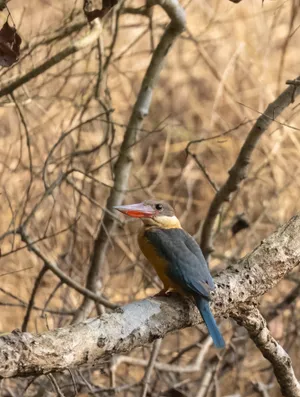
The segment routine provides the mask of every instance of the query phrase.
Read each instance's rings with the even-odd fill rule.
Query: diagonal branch
[[[89,34],[84,37],[77,40],[72,41],[71,45],[70,45],[41,64],[27,73],[20,77],[1,89],[0,90],[0,97],[13,93],[16,89],[32,80],[53,66],[59,63],[71,55],[82,49],[87,47],[92,44],[98,39],[102,32],[102,24],[97,20],[93,22],[93,27]]]
[[[294,102],[295,97],[300,94],[300,86],[291,85],[281,93],[277,99],[268,105],[268,106],[264,113],[259,117],[249,133],[241,149],[238,157],[234,165],[229,172],[229,177],[223,186],[219,189],[211,203],[203,225],[201,241],[201,247],[205,257],[208,258],[213,249],[213,230],[215,222],[223,204],[230,199],[230,195],[237,190],[240,184],[247,176],[248,168],[251,156],[261,136],[268,128],[271,124],[290,104]]]
[[[114,185],[107,200],[106,206],[109,211],[113,211],[113,207],[121,204],[127,187],[132,165],[132,158],[133,148],[136,141],[139,130],[142,126],[143,121],[149,110],[152,98],[153,90],[156,85],[166,57],[171,47],[178,36],[182,33],[185,28],[185,14],[183,9],[177,0],[152,0],[148,2],[148,6],[160,5],[170,17],[171,21],[167,28],[154,52],[150,63],[145,75],[124,136],[119,155],[114,167]],[[108,235],[111,234],[115,225],[115,221],[107,211],[103,217],[99,231],[94,243],[94,248],[86,283],[86,288],[94,292],[97,290],[97,281],[101,270],[105,264],[106,254],[108,246]],[[91,308],[91,302],[88,298],[84,298],[83,302],[74,318],[74,323],[84,319]]]
[[[107,362],[114,354],[129,352],[136,347],[145,345],[165,336],[169,332],[193,325],[201,321],[199,313],[189,301],[176,296],[169,298],[155,298],[134,302],[114,311],[72,326],[39,334],[22,333],[18,331],[0,338],[0,377],[10,377],[36,375],[86,365],[90,366],[100,365]],[[217,316],[229,314],[238,309],[240,305],[271,290],[274,286],[300,262],[300,215],[294,217],[286,224],[261,243],[254,251],[237,263],[222,273],[216,280],[217,289],[214,298],[214,311]]]
[[[266,359],[273,365],[274,373],[281,388],[282,395],[285,397],[300,397],[300,385],[295,375],[292,365],[292,361],[290,357],[282,347],[271,335],[267,325],[266,321],[261,314],[258,309],[250,305],[244,305],[237,310],[231,313],[232,317],[241,325],[247,329],[251,338]]]
[[[41,251],[31,240],[27,233],[25,231],[24,227],[20,227],[18,233],[21,237],[22,241],[25,242],[29,250],[33,252],[37,257],[43,261],[45,269],[49,269],[65,284],[74,289],[85,296],[87,296],[91,299],[105,306],[113,309],[118,306],[110,302],[101,296],[83,287],[70,277],[61,270],[58,265],[54,262],[49,260]]]

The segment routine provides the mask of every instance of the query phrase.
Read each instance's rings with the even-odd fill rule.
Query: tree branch
[[[10,377],[36,375],[83,365],[94,366],[107,362],[115,354],[127,352],[138,346],[142,346],[163,337],[168,333],[200,322],[200,315],[192,303],[188,300],[176,296],[169,298],[155,298],[134,302],[116,310],[111,313],[71,326],[36,335],[17,331],[0,338],[0,377]],[[213,307],[216,316],[230,314],[242,304],[270,290],[288,273],[300,263],[300,216],[296,216],[265,240],[251,253],[236,264],[231,266],[215,279],[217,288],[214,297]]]
[[[132,152],[139,131],[142,126],[143,120],[147,116],[151,103],[153,90],[158,80],[165,59],[171,47],[176,39],[182,32],[185,28],[185,14],[183,9],[177,0],[152,0],[148,2],[148,6],[160,5],[170,17],[171,21],[154,52],[149,66],[145,75],[124,136],[119,155],[114,167],[114,185],[107,200],[106,208],[110,211],[113,211],[113,207],[121,204],[127,187],[132,165]],[[108,246],[108,235],[111,234],[115,225],[115,221],[107,211],[103,217],[99,231],[94,243],[94,248],[86,284],[86,288],[94,292],[97,290],[97,283],[101,269],[104,265]],[[90,311],[91,302],[86,296],[74,319],[75,323],[85,318],[87,313]]]
[[[25,231],[24,227],[20,227],[18,233],[21,237],[22,241],[25,242],[29,250],[33,252],[37,257],[43,261],[45,267],[50,270],[65,284],[74,289],[85,296],[87,296],[94,301],[104,305],[105,306],[114,309],[118,306],[110,302],[101,296],[83,287],[70,277],[62,271],[56,263],[49,260],[31,240]]]
[[[97,20],[93,22],[93,27],[89,34],[84,37],[72,42],[71,45],[65,48],[61,51],[50,58],[43,63],[17,79],[1,89],[0,90],[0,97],[13,93],[15,89],[16,89],[30,81],[46,71],[48,69],[62,61],[69,56],[82,49],[89,46],[97,40],[102,32],[102,24]]]
[[[265,320],[257,308],[250,305],[244,305],[232,313],[232,317],[241,325],[247,329],[251,338],[266,359],[273,365],[274,373],[281,388],[282,395],[286,397],[300,397],[300,385],[293,370],[291,358],[278,342],[271,335]]]
[[[300,86],[296,85],[291,85],[281,93],[277,99],[270,104],[268,106],[264,113],[259,117],[249,133],[241,149],[238,157],[234,165],[229,172],[229,177],[223,186],[218,190],[213,199],[210,206],[203,225],[201,241],[201,247],[205,257],[208,258],[213,249],[213,230],[216,219],[224,202],[228,201],[232,193],[237,190],[241,182],[247,177],[248,167],[250,162],[250,158],[260,138],[274,120],[281,114],[283,110],[289,106],[300,93]],[[298,76],[296,80],[300,79]]]

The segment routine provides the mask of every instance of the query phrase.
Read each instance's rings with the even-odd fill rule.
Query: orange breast
[[[144,234],[144,230],[142,230],[139,235],[138,238],[139,247],[145,256],[152,265],[156,271],[159,277],[162,281],[165,289],[174,288],[176,289],[176,285],[167,277],[167,270],[168,264],[166,260],[158,255],[156,251],[154,246],[145,238]]]

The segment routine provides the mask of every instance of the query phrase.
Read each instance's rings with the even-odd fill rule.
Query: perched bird
[[[176,216],[172,207],[166,202],[154,200],[147,200],[142,203],[113,207],[126,215],[136,218],[140,218],[144,224],[139,234],[138,241],[141,250],[145,256],[153,266],[164,285],[161,295],[169,290],[174,290],[183,295],[188,295],[193,297],[196,304],[206,325],[216,347],[223,348],[225,343],[210,309],[209,303],[210,299],[210,293],[215,287],[205,259],[199,246],[192,236],[182,229],[180,222]]]

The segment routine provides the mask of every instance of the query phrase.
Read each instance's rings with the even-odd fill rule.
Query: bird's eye
[[[155,205],[156,210],[161,211],[163,208],[162,204],[159,203]]]

